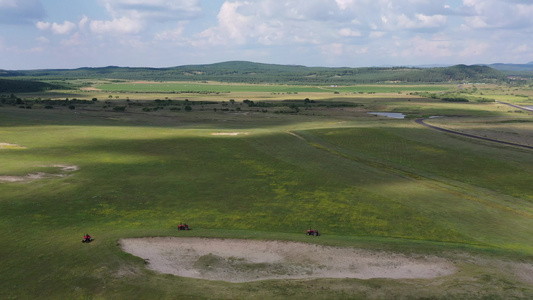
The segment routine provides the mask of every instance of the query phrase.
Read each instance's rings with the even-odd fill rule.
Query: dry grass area
[[[146,260],[147,267],[158,272],[185,277],[232,282],[247,282],[274,279],[342,278],[357,278],[362,279],[379,278],[402,279],[420,279],[433,278],[450,275],[456,272],[454,264],[443,258],[432,256],[411,257],[402,254],[346,248],[282,241],[265,241],[207,238],[148,237],[147,238],[123,239],[119,241],[120,247],[125,251]]]

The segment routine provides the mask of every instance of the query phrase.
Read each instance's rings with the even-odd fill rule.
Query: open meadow
[[[448,130],[533,147],[533,117],[527,106],[533,106],[533,92],[529,87],[433,85],[370,85],[358,87],[249,85],[94,81],[76,89],[6,95],[1,99],[21,98],[14,106],[5,101],[0,107],[0,299],[343,299],[354,298],[377,299],[496,299],[533,298],[533,150],[440,131],[420,125],[416,119]],[[188,264],[200,277],[176,276],[159,272],[154,257],[139,257],[123,251],[135,238],[162,237],[156,242],[160,254],[182,240],[211,246]],[[294,243],[301,253],[284,262],[261,262],[251,258],[259,246],[245,256],[242,241]],[[351,253],[341,275],[329,275],[344,262],[333,263],[338,250]],[[469,102],[442,101],[441,93],[467,95]],[[386,269],[374,276],[356,276],[370,266],[383,267],[386,260]],[[178,247],[165,259],[163,267],[184,258]],[[313,268],[301,258],[307,247],[313,254]],[[400,119],[370,114],[375,112],[400,113],[406,117]],[[351,250],[371,261],[366,265],[358,265]],[[276,254],[293,244],[269,245]],[[305,236],[308,228],[319,229],[321,236]],[[80,242],[86,232],[96,239],[88,244]],[[190,224],[191,231],[177,231],[180,223]],[[424,276],[416,276],[423,266],[430,266]],[[409,269],[409,262],[421,263],[418,269]],[[224,280],[238,273],[239,281]],[[223,240],[235,243],[224,248]],[[288,277],[292,273],[305,276]]]

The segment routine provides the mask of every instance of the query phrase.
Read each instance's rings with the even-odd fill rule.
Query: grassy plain
[[[240,84],[209,82],[202,83],[194,82],[126,82],[122,83],[118,83],[96,84],[94,87],[101,90],[111,92],[117,91],[134,92],[146,92],[150,93],[157,92],[168,92],[170,93],[184,91],[224,93],[247,92],[272,93],[324,93],[328,92],[332,93],[336,92],[343,93],[386,93],[418,91],[431,91],[438,92],[450,89],[450,85],[401,85],[397,84],[379,85],[336,86],[338,85],[320,86],[290,85],[262,84]]]
[[[461,116],[461,120],[486,120],[486,132],[499,132],[507,123],[495,128],[492,120],[530,121],[531,115],[497,103],[455,103],[384,91],[370,95],[299,90],[298,94],[272,94],[274,90],[247,90],[242,85],[232,96],[237,103],[230,104],[228,95],[186,95],[122,92],[122,86],[107,97],[109,91],[56,91],[55,94],[28,94],[23,98],[98,98],[100,101],[73,109],[59,106],[53,109],[0,106],[0,142],[20,146],[0,149],[0,176],[24,176],[36,172],[65,175],[56,165],[77,166],[79,169],[63,176],[49,176],[38,180],[0,182],[0,299],[174,299],[529,298],[533,295],[533,190],[529,180],[533,174],[533,156],[528,150],[460,137],[418,126],[412,119],[388,119],[367,114],[369,111],[397,111],[418,116]],[[434,280],[340,279],[287,280],[232,284],[157,274],[144,268],[144,261],[123,252],[115,245],[118,238],[186,235],[224,238],[275,239],[447,257],[459,267],[459,273]],[[361,105],[356,107],[301,107],[298,113],[279,108],[248,107],[241,99],[281,102],[307,97],[325,102],[347,102]],[[217,104],[195,104],[189,113],[182,102],[174,103],[181,110],[170,111],[170,105],[155,111],[143,111],[142,106],[128,106],[124,112],[113,111],[112,106],[144,103],[147,99],[209,100]],[[311,240],[302,234],[309,227],[319,228],[323,235]],[[529,97],[505,98],[500,89],[495,95],[509,102],[527,104]],[[79,243],[83,233],[90,232],[97,239],[89,245]],[[181,221],[193,225],[193,230],[185,233],[175,231]],[[453,121],[456,130],[462,123]]]

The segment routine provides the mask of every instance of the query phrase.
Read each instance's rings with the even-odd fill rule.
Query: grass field
[[[95,88],[110,92],[145,92],[143,93],[164,92],[170,93],[177,92],[202,92],[225,93],[245,92],[258,93],[331,93],[337,92],[341,93],[390,93],[420,91],[427,91],[436,92],[448,90],[451,86],[441,85],[371,85],[349,86],[309,86],[287,85],[261,84],[225,84],[213,82],[209,83],[201,83],[191,82],[187,83],[177,82],[128,82],[124,83],[119,83],[97,84]]]
[[[533,157],[531,151],[442,133],[418,125],[410,119],[397,120],[366,115],[367,110],[397,111],[408,114],[462,116],[463,120],[478,120],[486,132],[505,132],[507,122],[493,123],[494,118],[530,120],[531,116],[494,103],[447,103],[433,99],[407,98],[392,91],[388,97],[374,98],[340,95],[342,100],[364,105],[360,107],[313,107],[294,113],[263,112],[244,106],[194,106],[191,112],[162,110],[143,112],[140,108],[128,107],[124,113],[102,108],[102,100],[91,106],[22,109],[8,106],[0,107],[0,142],[10,146],[0,147],[0,278],[0,298],[5,299],[157,299],[268,299],[424,298],[532,298],[533,282],[527,280],[533,269],[533,190],[531,184]],[[116,245],[120,238],[150,236],[183,236],[286,240],[447,257],[461,270],[453,275],[435,280],[349,279],[324,279],[256,282],[234,284],[157,274],[144,268],[144,260],[122,252]],[[310,240],[303,234],[308,227],[321,228],[322,237]],[[182,222],[188,222],[195,230],[179,234],[175,227]],[[90,245],[79,243],[86,231],[97,239]],[[38,172],[46,174],[43,179],[28,180],[26,176]],[[466,124],[455,119],[449,126],[458,129]],[[527,266],[524,278],[515,270],[522,265]],[[23,179],[17,182],[1,181],[6,176]],[[58,166],[76,166],[78,170],[64,171]],[[265,87],[265,96],[280,87]],[[523,123],[522,132],[531,132],[531,128]],[[125,101],[123,96],[111,102]],[[115,91],[125,88],[118,83]]]

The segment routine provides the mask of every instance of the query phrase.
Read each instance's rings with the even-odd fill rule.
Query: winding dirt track
[[[519,110],[532,111],[533,113],[533,109],[528,108],[520,106],[505,102],[497,101],[496,102],[498,103],[510,106],[516,108],[521,109]]]
[[[478,139],[491,142],[502,144],[519,147],[533,150],[533,146],[524,145],[500,140],[483,137],[478,136],[464,133],[443,128],[428,124],[424,122],[424,119],[416,119],[415,122],[421,125],[437,130],[453,134],[471,138]]]
[[[514,146],[529,149],[533,149],[533,146],[524,145],[510,142],[503,141],[495,139],[487,138],[468,134],[446,129],[425,123],[423,119],[417,119],[416,122],[417,123],[424,126],[437,130],[449,133],[467,137],[488,141],[496,143]],[[528,111],[532,113],[533,109],[528,108],[520,106],[505,102],[495,101],[498,103],[510,106],[518,109]]]

